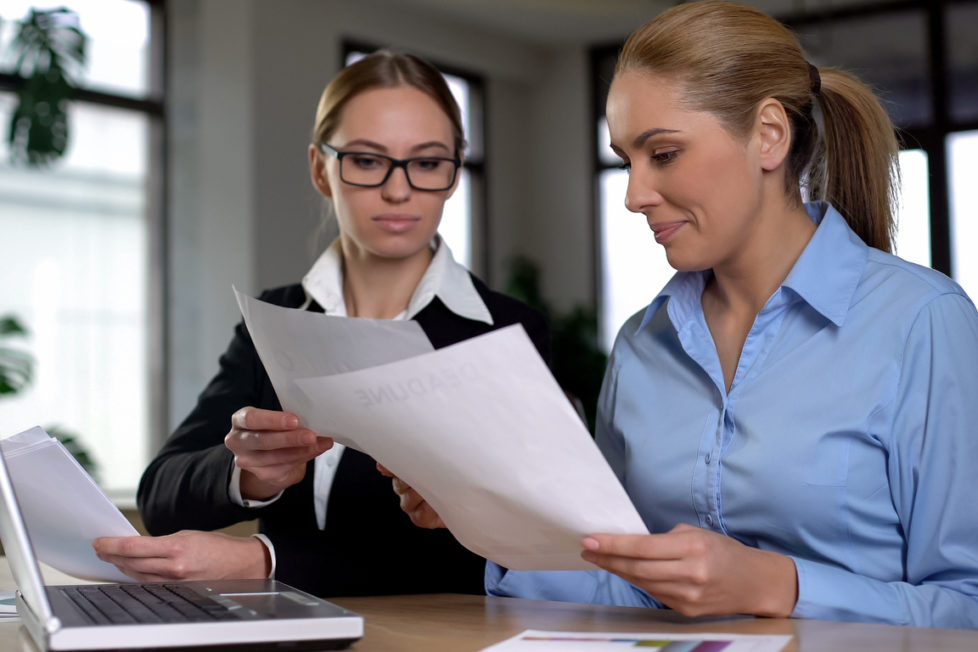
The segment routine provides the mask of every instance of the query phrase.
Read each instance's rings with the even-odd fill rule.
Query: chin
[[[697,256],[685,255],[679,252],[674,252],[667,249],[666,254],[667,261],[672,268],[680,272],[698,272],[707,270],[712,268],[711,264],[704,261]]]
[[[430,238],[421,242],[414,242],[408,243],[404,242],[391,245],[390,243],[382,244],[370,248],[371,252],[379,258],[392,260],[412,258],[427,249]]]

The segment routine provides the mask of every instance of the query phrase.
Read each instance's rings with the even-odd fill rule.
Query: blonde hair
[[[359,93],[376,88],[395,88],[401,86],[411,86],[427,94],[443,109],[451,124],[456,156],[462,155],[466,145],[459,107],[444,78],[434,66],[411,54],[395,53],[388,50],[378,50],[364,57],[340,71],[324,89],[317,108],[312,137],[314,143],[326,143],[338,127],[343,107]]]
[[[786,165],[786,193],[799,200],[803,180],[812,199],[827,199],[845,218],[853,230],[870,246],[891,252],[895,229],[894,215],[899,181],[897,164],[898,147],[893,125],[874,93],[860,81],[839,69],[811,67],[795,35],[779,22],[750,6],[725,0],[707,0],[674,6],[638,29],[628,38],[618,60],[615,75],[632,70],[653,72],[681,84],[684,101],[690,109],[713,114],[732,135],[745,135],[752,126],[759,103],[770,97],[781,102],[791,121],[792,143]],[[820,134],[815,115],[816,104],[822,115],[824,134]]]

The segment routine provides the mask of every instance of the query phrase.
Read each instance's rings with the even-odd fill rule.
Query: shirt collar
[[[455,261],[449,247],[440,236],[436,235],[433,241],[434,254],[432,260],[411,297],[407,310],[394,319],[412,319],[437,296],[448,309],[459,316],[493,325],[491,314],[475,287],[469,272],[465,267]],[[314,300],[322,306],[326,314],[346,316],[343,286],[342,250],[338,237],[319,257],[302,280],[302,285],[309,299]]]
[[[851,229],[838,211],[825,201],[805,203],[807,214],[817,226],[816,231],[782,284],[793,291],[814,309],[838,326],[843,324],[868,256],[868,247]],[[701,295],[710,271],[677,272],[650,304],[636,332],[643,329],[667,300],[670,317],[677,328],[699,309]]]
[[[814,309],[838,326],[843,325],[858,284],[863,274],[869,254],[869,248],[849,226],[841,214],[825,201],[806,203],[806,209],[810,217],[818,226],[815,233],[782,285],[793,290]]]

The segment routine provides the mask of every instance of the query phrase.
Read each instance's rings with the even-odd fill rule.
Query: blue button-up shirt
[[[709,273],[677,273],[645,311],[635,315],[622,327],[612,353],[599,402],[596,441],[652,532],[664,532],[682,522],[729,535],[747,545],[791,556],[797,568],[799,595],[793,616],[943,627],[978,628],[978,509],[973,480],[978,470],[978,312],[959,286],[941,274],[866,246],[831,206],[813,202],[806,207],[818,228],[786,279],[761,310],[745,342],[729,394],[700,300]],[[641,606],[659,606],[649,594],[604,571],[513,572],[490,563],[486,571],[489,594]]]

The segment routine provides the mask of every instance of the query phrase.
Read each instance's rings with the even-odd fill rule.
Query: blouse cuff
[[[274,579],[276,568],[276,558],[274,546],[265,534],[256,533],[251,536],[261,541],[268,552],[271,561],[269,574],[267,575],[266,579]]]
[[[280,492],[274,496],[266,500],[255,500],[243,498],[240,491],[240,483],[241,469],[235,465],[233,467],[229,482],[228,492],[231,502],[237,505],[249,508],[257,508],[264,507],[273,503],[279,499],[284,492]]]

